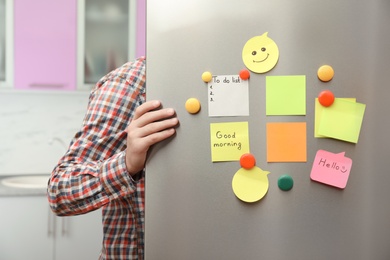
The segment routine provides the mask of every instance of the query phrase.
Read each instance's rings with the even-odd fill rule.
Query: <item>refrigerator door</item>
[[[147,99],[160,99],[166,107],[175,107],[180,123],[176,136],[152,148],[146,170],[146,205],[145,258],[150,259],[341,259],[388,259],[390,252],[388,245],[390,237],[390,209],[388,184],[390,180],[387,164],[390,144],[386,132],[390,125],[387,100],[390,96],[388,85],[390,32],[387,28],[390,21],[390,4],[386,1],[280,1],[247,1],[197,0],[189,1],[169,0],[165,1],[149,0],[147,4]],[[245,44],[253,37],[266,33],[277,44],[279,55],[276,65],[265,72],[257,73],[250,71],[248,86],[249,92],[242,105],[249,105],[249,115],[209,116],[210,100],[210,86],[202,80],[202,74],[208,70],[214,76],[237,76],[245,66],[242,53]],[[255,203],[244,202],[235,195],[232,186],[233,177],[241,167],[239,160],[212,162],[212,143],[215,138],[211,125],[224,123],[225,130],[237,131],[226,123],[248,123],[249,152],[254,155],[257,167],[269,172],[267,194]],[[352,105],[353,120],[362,121],[360,130],[347,131],[345,139],[315,137],[316,99],[323,90],[330,90],[340,103],[347,104],[339,98],[352,98],[357,105]],[[292,161],[276,159],[269,155],[270,135],[277,132],[269,131],[276,123],[300,124],[296,134],[305,141],[302,154]],[[280,107],[268,107],[271,101],[269,87],[273,79],[284,81],[284,76],[297,76],[302,82],[298,97],[304,99],[303,105],[293,113],[272,114]],[[311,180],[310,176],[318,151],[325,151],[335,158],[344,157],[350,168],[348,181],[340,180],[337,187]],[[330,65],[334,70],[334,78],[326,83],[318,79],[317,70],[323,65]],[[343,115],[329,113],[327,120],[332,125],[337,117],[341,122],[319,132],[326,133],[343,129]],[[201,110],[195,114],[188,113],[184,107],[188,98],[197,98],[201,104]],[[289,190],[279,188],[278,181],[284,174],[293,178],[293,187]],[[356,112],[354,108],[363,106],[365,111]],[[230,97],[229,92],[220,96],[224,100]],[[357,139],[348,139],[352,133],[357,134]],[[281,145],[280,150],[292,148]],[[349,113],[344,120],[352,119]]]

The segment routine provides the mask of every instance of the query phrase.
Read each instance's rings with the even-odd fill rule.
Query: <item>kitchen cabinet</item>
[[[13,5],[12,0],[0,0],[0,87],[11,87],[13,84],[13,25],[12,27],[13,21]]]
[[[55,251],[55,260],[84,259],[98,259],[101,250],[103,238],[102,215],[101,209],[84,215],[68,217],[57,217],[53,215],[54,219],[56,222],[56,238]]]
[[[89,89],[103,76],[110,71],[118,67],[128,61],[134,59],[136,54],[137,34],[137,5],[135,0],[119,0],[115,1],[97,0],[80,0],[78,3],[78,27],[77,41],[78,59],[77,63],[78,71],[78,89]]]
[[[55,1],[45,0],[0,0],[0,87],[6,87],[25,90],[89,90],[100,78],[113,69],[128,61],[145,55],[146,0],[119,0],[115,1],[97,0],[59,0]]]
[[[16,89],[46,89],[72,90],[76,90],[76,36],[77,0],[58,0],[54,1],[48,0],[13,0],[14,8],[14,85]]]
[[[101,210],[78,216],[70,217],[57,217],[50,211],[47,200],[45,196],[34,196],[26,197],[0,197],[0,207],[1,211],[0,218],[0,258],[10,260],[30,259],[51,260],[80,259],[98,259],[101,248],[102,239]]]

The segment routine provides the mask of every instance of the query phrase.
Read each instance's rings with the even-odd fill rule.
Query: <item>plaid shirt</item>
[[[53,171],[48,188],[48,198],[51,208],[57,215],[64,216],[83,214],[96,209],[103,207],[103,220],[104,240],[100,259],[143,259],[144,251],[144,171],[133,178],[127,172],[125,163],[126,135],[125,131],[134,114],[135,109],[145,101],[145,58],[143,57],[134,62],[126,64],[108,74],[99,81],[91,92],[89,99],[88,108],[82,127],[75,135],[66,154],[62,157]]]

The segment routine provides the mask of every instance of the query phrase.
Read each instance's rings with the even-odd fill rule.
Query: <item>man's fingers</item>
[[[160,132],[170,128],[174,128],[179,122],[177,118],[176,117],[172,118],[171,118],[160,121],[153,122],[146,125],[145,126],[136,128],[129,131],[128,132],[129,135],[132,135],[132,138],[142,138],[152,134]]]
[[[152,100],[144,103],[138,107],[136,108],[135,113],[133,119],[137,119],[141,117],[146,113],[150,111],[154,110],[160,107],[161,106],[161,102],[157,100]]]
[[[170,128],[168,129],[154,133],[144,137],[145,143],[146,143],[150,146],[149,147],[168,138],[173,135],[176,131],[174,128]]]
[[[175,113],[174,109],[170,108],[165,108],[167,109],[162,109],[150,112],[145,114],[140,118],[138,120],[138,126],[141,127],[157,121],[162,121],[169,118],[173,117],[175,114]]]
[[[143,130],[142,137],[154,134],[170,128],[174,128],[178,123],[178,119],[176,118],[171,118],[165,120],[151,123],[143,127]]]
[[[167,109],[163,109],[152,111],[146,112],[146,113],[139,117],[135,120],[133,119],[134,120],[137,127],[143,127],[153,123],[153,122],[160,121],[164,121],[164,120],[174,116],[176,114],[175,113],[174,109],[170,108],[165,108]]]

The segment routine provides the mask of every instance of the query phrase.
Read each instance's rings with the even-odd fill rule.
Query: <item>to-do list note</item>
[[[234,116],[249,116],[249,99],[248,80],[243,80],[237,75],[219,75],[217,76],[213,76],[212,80],[208,83],[209,117],[213,117]]]

